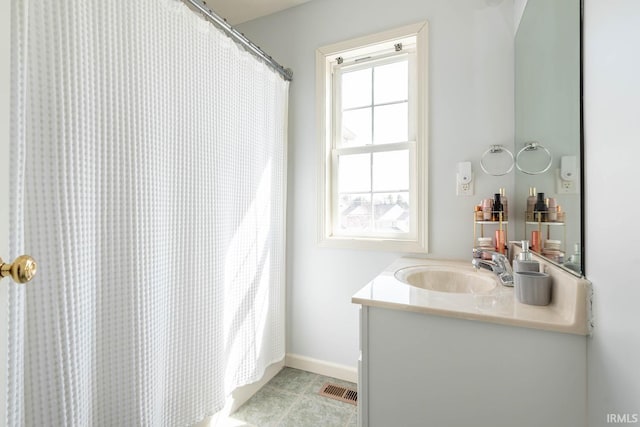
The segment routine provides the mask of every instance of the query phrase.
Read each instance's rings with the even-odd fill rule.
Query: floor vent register
[[[357,391],[353,389],[347,388],[336,384],[330,383],[325,383],[319,392],[320,395],[336,400],[352,404],[357,406]]]

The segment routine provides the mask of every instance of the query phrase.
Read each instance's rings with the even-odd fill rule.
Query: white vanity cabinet
[[[363,306],[360,310],[361,359],[359,365],[359,426],[401,426],[492,427],[557,427],[586,426],[586,336],[515,327],[377,307]]]
[[[575,286],[556,280],[553,286],[566,286],[563,290],[557,289],[551,305],[544,307],[525,306],[515,301],[502,313],[482,312],[465,305],[465,297],[404,288],[394,283],[392,270],[411,263],[404,260],[374,280],[353,297],[353,302],[360,305],[360,358],[358,366],[359,406],[359,425],[374,427],[402,426],[441,427],[586,427],[586,356],[588,312],[587,306],[588,284],[584,279],[576,278]],[[577,299],[579,307],[568,304],[569,297]]]

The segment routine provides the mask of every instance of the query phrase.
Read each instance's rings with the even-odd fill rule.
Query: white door
[[[6,261],[8,260],[9,226],[9,161],[10,111],[10,43],[11,30],[10,25],[11,10],[10,1],[2,0],[0,4],[0,142],[0,256]],[[8,337],[7,333],[8,311],[8,291],[7,284],[9,279],[3,279],[0,283],[0,427],[6,426],[7,378],[7,349]]]

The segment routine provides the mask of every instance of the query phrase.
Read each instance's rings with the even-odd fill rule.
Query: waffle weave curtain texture
[[[45,2],[12,0],[12,142],[11,255],[30,253],[39,263],[37,276],[29,285],[10,285],[8,369],[8,426],[189,426],[218,411],[233,388],[259,380],[266,366],[284,358],[284,244],[286,127],[288,83],[180,2],[173,0],[72,0]]]

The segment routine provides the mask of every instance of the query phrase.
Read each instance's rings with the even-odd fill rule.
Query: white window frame
[[[363,249],[377,249],[398,252],[426,253],[428,249],[428,138],[428,79],[427,44],[428,25],[426,21],[392,30],[322,47],[316,50],[316,91],[318,140],[320,162],[318,184],[318,241],[320,246],[329,247]],[[415,139],[408,142],[389,144],[385,146],[352,147],[336,149],[336,140],[340,135],[333,112],[333,80],[333,74],[336,58],[341,57],[345,60],[365,56],[373,52],[379,52],[381,44],[388,44],[392,53],[395,44],[410,37],[415,37],[415,46],[410,54],[416,65],[414,74],[410,71],[410,86],[416,84],[417,98],[409,112],[410,127],[414,129]],[[410,182],[411,230],[410,234],[378,233],[356,234],[345,233],[334,234],[333,225],[337,218],[337,208],[334,196],[337,192],[337,153],[346,154],[383,150],[387,148],[395,150],[410,149]]]

